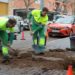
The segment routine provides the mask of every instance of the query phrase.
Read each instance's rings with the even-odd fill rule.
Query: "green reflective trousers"
[[[37,52],[39,53],[44,51],[44,48],[46,44],[46,40],[44,32],[44,25],[38,24],[37,24],[33,22],[32,27],[32,31],[34,32],[33,37],[33,45],[36,45],[38,48]],[[36,50],[36,49],[35,48],[35,50]]]
[[[7,46],[8,44],[8,33],[5,31],[1,31],[0,29],[0,39],[2,43],[2,53],[4,57],[7,56],[8,56],[9,52],[9,50]],[[10,43],[12,43],[14,36],[11,32],[11,37],[9,39]]]

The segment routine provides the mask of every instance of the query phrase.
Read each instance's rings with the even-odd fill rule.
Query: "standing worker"
[[[11,34],[10,38],[11,38],[10,44],[11,42],[11,45],[14,38],[14,28],[13,28],[16,24],[16,20],[14,18],[10,18],[10,19],[5,17],[1,17],[0,20],[0,39],[2,43],[2,49],[3,61],[2,60],[3,63],[9,60],[9,53],[8,44],[9,46],[8,39],[8,35],[7,30],[9,30]]]
[[[48,10],[45,6],[42,10],[32,10],[28,15],[28,19],[32,21],[31,34],[33,37],[33,43],[32,47],[34,48],[36,54],[44,54],[45,44],[46,46],[45,32],[45,26],[48,21],[48,17],[47,12],[48,14]]]

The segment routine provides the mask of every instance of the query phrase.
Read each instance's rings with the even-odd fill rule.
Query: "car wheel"
[[[52,34],[48,33],[48,36],[51,37],[52,37]]]
[[[69,36],[72,36],[73,35],[73,31],[71,30],[69,34]]]

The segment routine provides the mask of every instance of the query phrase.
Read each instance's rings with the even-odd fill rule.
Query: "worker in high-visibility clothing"
[[[38,10],[36,9],[31,11],[28,16],[28,19],[32,21],[31,33],[33,36],[33,43],[32,47],[35,49],[35,53],[40,54],[44,54],[45,45],[46,41],[45,36],[45,28],[46,24],[48,21],[48,17],[47,12],[48,14],[48,8],[44,7],[42,10]]]
[[[9,30],[11,34],[10,39],[11,37],[10,41],[11,45],[14,38],[14,27],[16,24],[16,20],[14,18],[10,18],[10,19],[5,17],[1,17],[0,20],[0,39],[2,43],[2,52],[3,58],[2,62],[5,62],[9,60],[9,53],[8,44],[9,46],[8,39],[8,34],[6,30]]]

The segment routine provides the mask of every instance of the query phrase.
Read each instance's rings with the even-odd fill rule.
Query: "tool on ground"
[[[14,49],[11,47],[9,46],[11,45],[7,45],[8,48],[14,52],[14,56],[18,56],[19,52],[18,50]]]
[[[35,34],[34,33],[33,31],[32,33],[31,27],[30,20],[28,24],[29,26],[29,30],[31,35]]]

